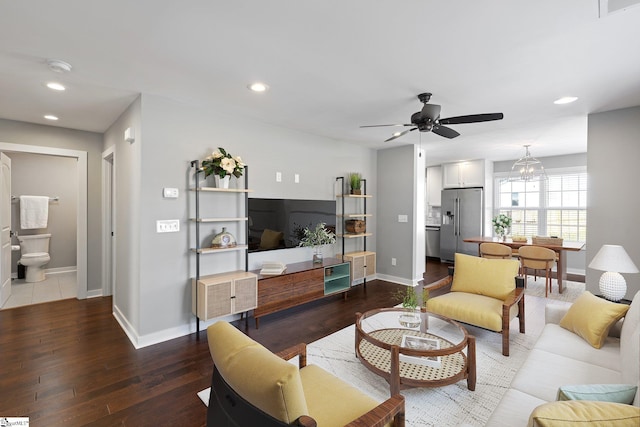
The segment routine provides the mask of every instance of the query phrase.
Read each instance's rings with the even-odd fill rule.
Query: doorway
[[[115,241],[116,237],[115,232],[115,217],[116,213],[115,206],[115,188],[115,147],[110,147],[102,153],[102,191],[103,221],[102,225],[103,259],[102,263],[103,267],[102,288],[102,292],[103,296],[114,295],[115,291],[115,250],[116,246]]]
[[[0,142],[0,152],[29,153],[72,158],[76,160],[77,194],[76,221],[76,295],[78,299],[85,299],[87,296],[87,237],[88,233],[87,226],[87,152],[67,149],[26,145]],[[1,208],[5,208],[3,200]]]

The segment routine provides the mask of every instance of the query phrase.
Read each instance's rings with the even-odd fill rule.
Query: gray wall
[[[421,167],[416,165],[417,149],[414,145],[406,145],[377,151],[378,206],[377,215],[380,226],[377,228],[378,241],[385,243],[378,245],[377,254],[378,277],[406,284],[412,284],[416,277],[420,275],[417,270],[424,272],[425,262],[424,245],[424,190],[425,174],[424,159]],[[398,215],[407,215],[408,221],[404,223],[398,222]],[[416,206],[422,206],[421,212],[416,212]],[[419,251],[422,260],[417,260],[416,255]],[[396,265],[392,266],[392,258],[396,258]],[[417,200],[418,196],[423,199],[422,204]],[[416,176],[418,169],[421,176]],[[417,240],[416,236],[423,236]]]
[[[68,267],[75,268],[77,255],[76,245],[77,225],[77,194],[78,190],[77,173],[77,159],[65,157],[28,153],[8,152],[7,155],[11,158],[12,194],[18,196],[22,195],[57,196],[60,200],[50,202],[47,229],[31,229],[23,230],[20,226],[20,205],[18,201],[12,203],[12,230],[17,231],[19,235],[29,235],[51,233],[49,253],[52,260],[44,267],[50,269]],[[12,252],[12,272],[17,271],[17,262],[20,256],[20,252]],[[18,239],[14,238],[11,243],[18,244]]]
[[[139,227],[141,159],[142,136],[141,121],[141,97],[138,97],[104,134],[104,149],[115,146],[115,205],[116,209],[115,218],[115,283],[113,291],[113,300],[114,310],[120,319],[124,318],[129,325],[123,325],[128,333],[139,328],[140,322],[139,306],[140,296],[139,284],[140,280],[139,251],[140,232]],[[135,142],[131,143],[124,141],[124,135],[125,129],[131,127],[135,131]]]
[[[144,94],[105,134],[105,147],[116,145],[117,219],[117,245],[118,249],[116,301],[136,345],[145,345],[187,333],[194,329],[195,321],[191,311],[190,278],[195,275],[195,257],[188,249],[194,245],[194,227],[188,219],[194,215],[194,194],[188,190],[192,185],[190,160],[203,158],[220,146],[235,155],[240,155],[249,167],[251,196],[260,197],[315,199],[335,199],[335,177],[359,170],[368,179],[368,188],[376,188],[375,151],[338,141],[229,116],[221,112],[185,105],[169,99]],[[283,261],[287,263],[310,260],[312,255],[310,248],[297,248],[250,255],[250,269],[258,267],[264,259]],[[203,274],[244,268],[240,252],[202,256]],[[180,232],[156,234],[156,221],[161,219],[180,219]],[[207,195],[216,205],[236,209],[235,194]],[[122,142],[124,128],[136,125],[136,141],[132,144]],[[162,187],[174,187],[180,190],[179,199],[163,199]],[[275,171],[282,172],[282,182],[275,182]],[[368,249],[375,250],[375,235],[368,243]],[[295,184],[293,180],[294,173],[300,174],[300,184]],[[369,224],[375,229],[375,215]],[[336,250],[331,247],[325,255],[329,255]]]
[[[97,133],[55,127],[8,120],[0,119],[0,141],[8,143],[60,148],[87,152],[87,189],[88,193],[87,222],[87,286],[90,294],[93,289],[94,294],[102,288],[101,277],[102,252],[101,231],[101,167],[102,135]]]
[[[587,153],[589,180],[588,211],[587,266],[603,244],[617,244],[623,246],[637,267],[640,268],[640,244],[638,228],[638,220],[640,209],[639,185],[640,181],[640,168],[637,164],[640,160],[640,106],[626,109],[588,115],[588,149]],[[640,288],[640,274],[623,274],[627,283],[627,298],[631,298]],[[587,289],[594,293],[598,293],[598,282],[602,272],[587,268]]]

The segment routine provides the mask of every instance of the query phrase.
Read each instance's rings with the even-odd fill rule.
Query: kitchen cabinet
[[[468,161],[453,163],[446,163],[442,165],[442,184],[443,188],[485,187],[485,160],[474,160],[472,161]]]

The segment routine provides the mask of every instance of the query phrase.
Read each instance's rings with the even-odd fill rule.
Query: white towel
[[[20,213],[21,229],[31,229],[46,228],[48,220],[48,212],[49,198],[45,196],[20,196]]]

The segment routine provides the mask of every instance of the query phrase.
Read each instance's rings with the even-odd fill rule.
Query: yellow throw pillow
[[[283,238],[283,232],[279,232],[269,229],[265,229],[262,234],[260,244],[258,249],[270,249],[279,248],[280,242]]]
[[[519,262],[515,260],[497,259],[490,259],[456,253],[454,260],[454,274],[451,292],[461,292],[477,294],[503,300],[515,289],[515,278],[518,274],[519,266]]]
[[[586,290],[573,304],[559,323],[560,326],[578,335],[588,342],[589,344],[598,349],[602,347],[611,327],[623,317],[629,308],[629,305],[614,303],[598,297]]]
[[[637,427],[640,423],[640,409],[634,406],[617,403],[607,402],[583,401],[563,401],[559,402],[551,402],[543,404],[534,409],[529,418],[528,427],[550,427],[583,426],[632,427]]]

